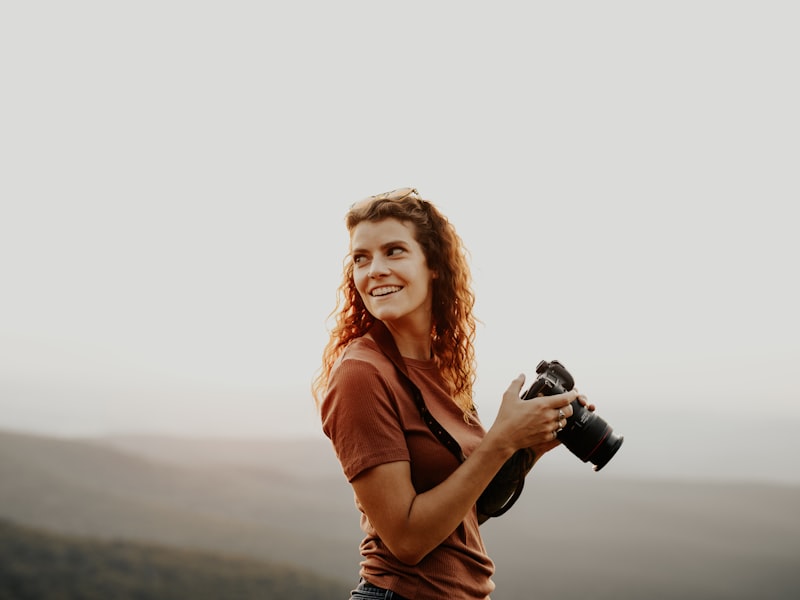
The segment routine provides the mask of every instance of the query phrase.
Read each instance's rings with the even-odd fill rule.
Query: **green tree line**
[[[341,582],[327,580],[293,567],[273,565],[253,560],[126,541],[106,541],[68,536],[28,528],[0,520],[0,600],[184,600],[247,600],[251,599],[338,600],[347,596],[348,586]]]

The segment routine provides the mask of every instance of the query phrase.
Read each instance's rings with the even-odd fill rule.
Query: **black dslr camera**
[[[558,439],[574,454],[584,462],[593,462],[595,471],[599,471],[615,454],[623,442],[623,437],[616,435],[606,421],[587,409],[576,399],[571,404],[574,411],[572,416],[568,418],[566,426],[557,433]],[[541,361],[536,369],[538,377],[523,395],[521,399],[526,400],[539,396],[552,396],[572,390],[574,386],[574,379],[559,361]]]

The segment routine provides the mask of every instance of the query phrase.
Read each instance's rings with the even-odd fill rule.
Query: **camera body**
[[[623,437],[615,434],[612,427],[594,412],[587,409],[576,399],[571,404],[574,414],[568,418],[566,426],[557,433],[558,439],[574,454],[584,462],[590,462],[595,465],[594,470],[599,471],[615,454],[623,442]],[[542,360],[536,368],[538,377],[522,396],[523,401],[539,396],[552,396],[572,390],[574,386],[574,378],[560,362],[554,360],[549,362]]]

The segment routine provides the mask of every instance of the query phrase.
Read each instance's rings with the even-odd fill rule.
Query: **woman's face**
[[[378,222],[364,221],[355,226],[351,233],[351,257],[353,261],[353,275],[355,286],[367,310],[376,318],[397,327],[406,327],[430,331],[432,316],[432,279],[436,276],[429,268],[422,248],[414,237],[414,225],[391,217]]]

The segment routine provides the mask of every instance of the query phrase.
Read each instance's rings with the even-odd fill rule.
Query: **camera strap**
[[[525,478],[535,462],[535,456],[530,449],[520,449],[503,465],[477,502],[479,524],[491,517],[497,517],[507,512],[520,496],[523,490]],[[462,463],[466,458],[459,444],[432,415],[426,406],[421,392],[408,373],[407,368],[391,333],[381,321],[376,321],[369,332],[383,353],[390,359],[409,387],[421,417],[435,437]]]
[[[432,415],[426,406],[421,392],[408,373],[405,363],[388,328],[381,321],[377,321],[370,330],[370,335],[375,341],[383,353],[390,359],[409,387],[421,417],[435,437],[461,462],[466,459],[459,444]]]

